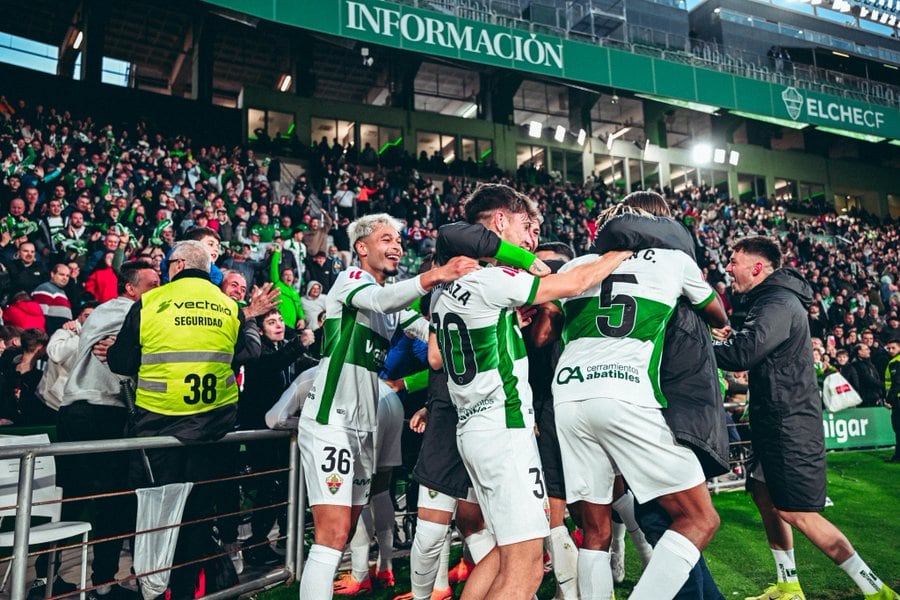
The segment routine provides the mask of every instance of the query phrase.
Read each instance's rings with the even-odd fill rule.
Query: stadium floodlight
[[[733,166],[738,166],[740,157],[740,152],[732,150],[729,154],[729,164]]]
[[[528,135],[533,138],[540,138],[542,131],[542,123],[533,120],[528,123]]]
[[[756,120],[792,129],[803,129],[809,126],[809,124],[803,122],[795,121],[751,113],[748,113],[743,111],[729,110],[730,114],[737,116]]]
[[[824,132],[847,137],[872,143],[878,143],[883,141],[887,138],[870,134],[861,133],[826,127],[818,126],[816,129]]]
[[[583,129],[579,129],[579,132],[577,138],[577,143],[581,146],[585,145],[586,137],[586,131]]]
[[[719,111],[721,107],[684,100],[674,98],[664,97],[649,94],[637,93],[634,96],[641,98],[667,104],[686,109],[708,114],[712,114]]]
[[[888,141],[889,144],[897,146],[900,146],[900,140],[892,140]]]
[[[292,76],[289,74],[282,74],[278,87],[279,91],[284,92],[289,91],[292,81]]]
[[[464,111],[460,116],[463,118],[470,118],[476,115],[478,107],[477,103],[471,103]]]
[[[721,148],[715,148],[713,155],[713,162],[720,164],[724,164],[726,159],[726,155],[727,153],[725,149]]]
[[[702,164],[709,163],[712,158],[713,149],[709,144],[701,143],[694,146],[692,150],[692,159],[695,164]]]
[[[566,128],[560,125],[555,128],[554,140],[561,143],[565,140],[566,132]]]
[[[78,50],[79,50],[81,45],[83,41],[83,32],[79,30],[74,41],[73,45],[73,49]]]
[[[633,128],[626,126],[619,130],[608,135],[606,143],[608,151],[612,149],[613,142],[617,139],[623,136]]]

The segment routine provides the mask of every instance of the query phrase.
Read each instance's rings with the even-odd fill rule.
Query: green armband
[[[412,393],[426,389],[428,386],[429,378],[429,374],[428,370],[424,370],[402,378],[408,393]]]
[[[409,307],[408,309],[417,313],[421,315],[422,314],[421,303],[421,297],[417,297]]]
[[[495,256],[497,260],[507,265],[528,270],[534,263],[537,257],[530,252],[522,248],[501,240],[498,250]]]

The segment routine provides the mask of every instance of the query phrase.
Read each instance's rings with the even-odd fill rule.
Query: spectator
[[[40,304],[46,318],[47,333],[51,336],[64,324],[72,320],[72,308],[69,298],[64,291],[70,280],[70,269],[66,264],[58,263],[51,268],[49,281],[39,284],[32,294],[34,301]]]
[[[38,394],[47,406],[54,411],[58,411],[62,402],[64,390],[76,358],[81,329],[85,321],[97,306],[97,302],[87,302],[80,307],[74,319],[65,323],[50,336],[46,349],[47,355],[47,365],[42,378],[38,387]]]
[[[308,328],[314,331],[318,328],[318,316],[325,311],[325,295],[322,294],[322,284],[315,280],[310,280],[306,285],[306,293],[302,298],[303,311],[307,322]]]
[[[878,370],[871,359],[872,348],[865,343],[859,343],[854,346],[855,358],[850,364],[855,374],[856,384],[852,384],[863,400],[861,407],[871,407],[881,405],[883,401],[883,382]]]
[[[83,323],[77,336],[77,349],[63,392],[58,418],[58,434],[61,441],[77,441],[120,438],[124,435],[129,409],[122,399],[120,378],[113,374],[104,362],[106,345],[100,343],[117,334],[129,309],[143,294],[159,286],[159,276],[148,261],[134,261],[125,264],[121,270],[118,289],[120,296],[98,306]],[[120,453],[100,455],[87,454],[61,458],[65,495],[69,498],[128,489],[128,455]],[[91,501],[94,506],[92,523],[95,535],[102,538],[131,532],[135,522],[134,499],[130,496],[112,496]],[[109,592],[118,569],[123,539],[96,544],[93,549],[92,584],[102,586],[101,591]],[[84,505],[79,503],[65,505],[72,515],[79,514]]]
[[[35,246],[31,241],[25,241],[18,245],[18,250],[13,261],[9,266],[10,280],[10,294],[14,294],[19,291],[25,291],[30,293],[39,285],[48,279],[48,273],[42,264],[37,260]]]
[[[311,219],[309,223],[310,229],[304,234],[304,242],[306,245],[308,256],[315,256],[320,252],[325,253],[328,245],[328,233],[334,222],[330,215],[326,213],[321,213],[319,217]]]
[[[15,327],[23,329],[39,329],[46,332],[46,320],[41,305],[34,301],[29,293],[24,291],[20,291],[13,296],[10,305],[3,311],[3,317],[6,324]]]
[[[275,403],[297,375],[317,362],[305,355],[305,348],[311,340],[304,344],[302,334],[288,329],[278,308],[274,308],[257,319],[261,332],[262,349],[259,357],[245,364],[244,387],[238,407],[240,429],[266,429],[265,414]],[[277,508],[253,512],[252,521],[252,536],[245,542],[244,560],[254,566],[272,565],[283,560],[267,543],[267,536],[281,510]],[[279,440],[247,443],[247,462],[255,472],[286,468],[288,460],[286,446]],[[286,473],[256,478],[248,485],[255,489],[255,505],[260,506],[284,502],[287,496]]]
[[[86,292],[90,294],[100,303],[104,303],[117,297],[118,293],[118,280],[116,272],[113,268],[113,263],[115,252],[106,250],[102,260],[97,265],[94,271],[90,274],[85,282],[84,288]]]
[[[333,262],[324,251],[316,253],[307,263],[306,272],[309,280],[314,280],[321,283],[323,293],[327,294],[337,277],[338,273],[334,266]]]
[[[21,346],[10,351],[8,357],[4,354],[0,371],[0,420],[22,426],[42,426],[53,425],[56,421],[56,413],[44,404],[38,393],[38,387],[43,375],[43,362],[46,356],[47,335],[43,329],[29,328],[21,332]]]
[[[276,242],[273,246],[274,251],[271,258],[270,275],[271,281],[277,289],[281,292],[279,309],[283,318],[284,323],[291,329],[305,329],[305,317],[301,297],[293,286],[294,282],[294,268],[281,266],[282,251],[280,242]]]

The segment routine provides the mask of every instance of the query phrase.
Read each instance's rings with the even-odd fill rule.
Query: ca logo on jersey
[[[563,385],[568,383],[573,379],[583,383],[584,379],[580,367],[568,368],[570,367],[563,367],[558,371],[556,379],[556,384]]]

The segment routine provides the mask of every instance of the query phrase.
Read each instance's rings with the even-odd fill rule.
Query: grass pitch
[[[828,494],[835,506],[825,509],[824,515],[844,532],[870,567],[895,590],[900,588],[900,465],[882,462],[891,454],[887,451],[832,453],[828,455]],[[774,565],[757,512],[749,496],[741,491],[718,494],[713,500],[720,515],[722,524],[711,545],[704,554],[714,577],[725,598],[742,600],[747,594],[759,594],[775,577]],[[798,533],[795,537],[795,551],[799,576],[808,600],[840,600],[861,599],[862,595],[847,576],[804,537]],[[408,558],[394,560],[397,587],[390,590],[377,590],[365,597],[381,600],[409,590],[409,569]],[[626,598],[640,574],[640,563],[629,541],[626,556],[626,581],[616,588],[617,599]],[[259,595],[262,600],[297,599],[298,585],[274,588]],[[556,588],[551,574],[547,574],[538,593],[540,600],[552,598]],[[453,562],[458,559],[461,550],[454,547]],[[463,586],[457,586],[457,598]]]

